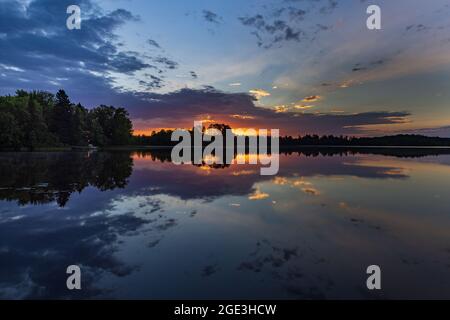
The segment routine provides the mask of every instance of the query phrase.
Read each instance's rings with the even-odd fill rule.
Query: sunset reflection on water
[[[1,296],[5,298],[33,298],[104,297],[127,298],[358,298],[449,298],[450,228],[450,155],[408,158],[370,154],[338,154],[304,153],[280,154],[280,170],[277,176],[260,176],[258,165],[173,165],[166,150],[153,151],[94,153],[87,158],[81,153],[1,154],[0,215],[1,261],[0,278]],[[65,267],[71,263],[83,266],[85,291],[76,293],[65,290]],[[383,290],[377,293],[369,292],[365,286],[366,267],[373,264],[381,266]],[[83,166],[64,177],[55,174],[56,168],[78,164]]]

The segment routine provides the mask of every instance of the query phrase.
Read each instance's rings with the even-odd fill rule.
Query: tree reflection
[[[133,169],[133,160],[129,153],[117,152],[97,152],[91,153],[66,152],[62,153],[1,153],[0,158],[0,200],[17,201],[19,205],[34,204],[43,204],[55,201],[60,207],[64,207],[74,192],[82,192],[86,187],[91,186],[95,187],[102,191],[124,188],[127,184]]]
[[[0,153],[0,200],[15,201],[20,205],[32,204],[34,205],[55,202],[61,207],[65,206],[74,192],[80,193],[87,187],[91,186],[103,191],[126,187],[133,170],[133,156],[161,162],[171,162],[171,148],[158,148],[134,151],[100,152],[62,152],[46,153],[42,152],[30,153]],[[349,148],[331,147],[327,148],[313,147],[304,147],[300,148],[286,148],[281,150],[280,155],[297,155],[303,157],[318,157],[349,156],[361,154],[370,154],[408,158],[414,158],[450,154],[450,149],[414,148]],[[198,167],[208,167],[208,169],[224,169],[231,166],[228,164],[208,163],[204,161],[200,164],[194,164]],[[232,150],[234,159],[241,156]],[[290,168],[281,168],[281,174]],[[160,185],[166,182],[160,180]]]
[[[291,155],[296,154],[300,156],[312,157],[325,156],[323,157],[341,156],[362,155],[366,154],[377,155],[390,156],[402,158],[417,158],[450,154],[450,148],[423,148],[419,147],[415,148],[389,147],[324,147],[317,146],[291,147],[282,146],[280,150],[280,154],[287,155]],[[171,148],[156,148],[136,151],[135,154],[141,157],[146,157],[150,158],[154,161],[167,162],[171,162]],[[233,152],[233,160],[235,160],[238,155],[237,150],[232,151],[224,149],[224,158],[227,152]],[[214,164],[209,167],[219,169],[224,167],[228,167],[229,165],[222,165]],[[203,163],[197,166],[207,165],[204,160]],[[249,155],[248,149],[246,149],[245,155]],[[191,161],[194,162],[194,158],[191,154]]]

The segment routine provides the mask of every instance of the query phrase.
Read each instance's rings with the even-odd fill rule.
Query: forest
[[[86,146],[90,144],[98,147],[126,145],[132,143],[132,124],[127,111],[123,108],[102,105],[92,109],[88,109],[79,104],[72,103],[64,90],[59,90],[56,95],[42,91],[35,91],[29,92],[19,89],[14,96],[0,96],[0,148],[18,150],[24,149],[33,150],[40,148],[75,146]]]

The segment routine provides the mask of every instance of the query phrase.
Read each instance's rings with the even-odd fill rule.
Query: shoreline
[[[0,153],[15,152],[76,152],[99,151],[121,151],[144,150],[168,150],[173,148],[175,146],[149,146],[129,145],[127,146],[118,146],[100,147],[93,149],[74,146],[72,147],[50,147],[36,148],[33,150],[28,150],[0,149]],[[395,146],[388,146],[379,145],[381,146],[367,145],[350,145],[352,146],[344,145],[280,145],[278,149],[282,150],[315,149],[409,149],[413,150],[424,149],[432,149],[443,150],[450,149],[450,146],[407,146],[403,145]]]

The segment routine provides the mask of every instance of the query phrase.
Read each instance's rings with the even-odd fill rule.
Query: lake
[[[363,150],[356,152],[334,149],[305,149],[280,154],[280,172],[275,176],[261,176],[256,165],[209,166],[205,165],[173,165],[170,160],[170,152],[163,150],[146,151],[23,153],[0,153],[0,297],[4,299],[58,298],[193,299],[234,299],[257,298],[284,299],[379,299],[450,298],[450,155],[446,152],[419,149]],[[66,287],[68,265],[79,265],[82,273],[82,290],[69,291]],[[370,292],[366,286],[368,265],[380,265],[382,290]]]

